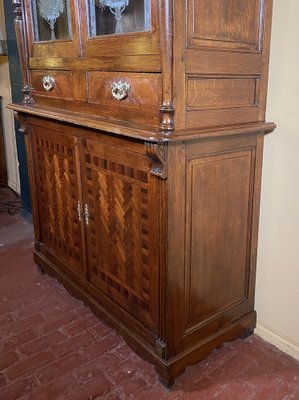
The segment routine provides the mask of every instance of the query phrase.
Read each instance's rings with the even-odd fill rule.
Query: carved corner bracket
[[[28,132],[28,130],[27,119],[23,117],[16,111],[15,110],[13,114],[16,121],[18,121],[20,125],[19,132],[23,134],[27,134]]]
[[[167,179],[167,158],[168,146],[167,142],[161,142],[155,143],[149,142],[145,142],[146,152],[147,157],[149,158],[152,164],[151,167],[150,173],[155,176],[161,179]]]

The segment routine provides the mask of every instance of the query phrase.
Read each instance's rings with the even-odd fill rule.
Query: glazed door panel
[[[121,70],[123,62],[126,65],[128,58],[135,56],[160,55],[159,40],[159,12],[158,1],[142,0],[123,0],[119,1],[103,0],[90,0],[80,2],[82,20],[84,20],[82,32],[82,41],[84,52],[84,56],[97,58],[103,56],[111,58],[117,65],[115,69]]]
[[[36,195],[37,200],[40,235],[39,241],[41,246],[41,251],[48,253],[53,257],[62,262],[65,267],[81,274],[85,274],[84,259],[84,254],[82,218],[80,214],[80,195],[78,160],[78,147],[77,138],[59,132],[54,130],[38,126],[32,126],[31,131],[31,138],[32,142]]]
[[[24,0],[24,7],[26,18],[26,22],[28,26],[27,35],[29,47],[28,49],[30,57],[47,59],[52,58],[72,58],[80,55],[80,46],[76,13],[78,7],[77,0],[36,0],[34,1]]]
[[[157,308],[157,278],[158,266],[156,260],[157,247],[156,222],[154,199],[156,190],[154,180],[149,174],[149,163],[147,157],[124,148],[113,146],[90,140],[84,143],[83,167],[84,194],[86,205],[89,211],[89,220],[86,229],[88,268],[89,280],[97,288],[122,307],[149,327],[153,327],[156,318]]]

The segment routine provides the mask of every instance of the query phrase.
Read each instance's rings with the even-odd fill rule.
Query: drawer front
[[[89,103],[97,104],[109,108],[109,112],[113,117],[122,116],[124,111],[129,113],[125,115],[129,119],[136,114],[136,112],[143,114],[146,119],[151,119],[158,120],[159,116],[159,110],[162,103],[162,82],[160,74],[153,74],[118,72],[106,72],[90,71],[88,74],[88,99]]]
[[[85,78],[85,74],[80,72],[74,71],[33,70],[32,70],[31,73],[31,83],[33,90],[33,95],[44,96],[54,98],[62,98],[68,100],[80,100],[84,101],[86,97],[85,90],[86,92]]]

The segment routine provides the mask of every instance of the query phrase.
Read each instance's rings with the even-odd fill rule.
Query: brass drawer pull
[[[47,75],[42,78],[42,82],[43,88],[47,91],[53,90],[56,81],[54,77],[52,76]]]
[[[117,82],[113,82],[111,85],[112,94],[115,99],[119,101],[121,101],[127,98],[128,97],[128,93],[131,88],[131,85],[127,82],[123,81],[119,81]]]

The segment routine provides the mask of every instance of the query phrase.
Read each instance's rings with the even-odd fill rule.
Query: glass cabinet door
[[[81,52],[79,39],[78,16],[78,0],[24,0],[24,10],[26,14],[27,31],[29,58],[44,60],[47,65],[47,58],[70,58],[79,56]]]
[[[116,64],[117,68],[126,70],[128,65],[131,71],[140,69],[151,72],[160,71],[159,20],[159,6],[160,2],[157,0],[81,0],[81,7],[82,45],[85,58],[101,59],[101,68],[114,68]],[[83,17],[87,24],[83,21]],[[109,67],[109,59],[111,63]]]
[[[33,25],[34,33],[34,41],[38,42],[42,41],[67,40],[72,38],[71,16],[70,9],[70,0],[32,0],[32,7]]]
[[[91,37],[104,35],[119,34],[149,31],[151,28],[151,19],[150,0],[89,0],[89,36]]]

